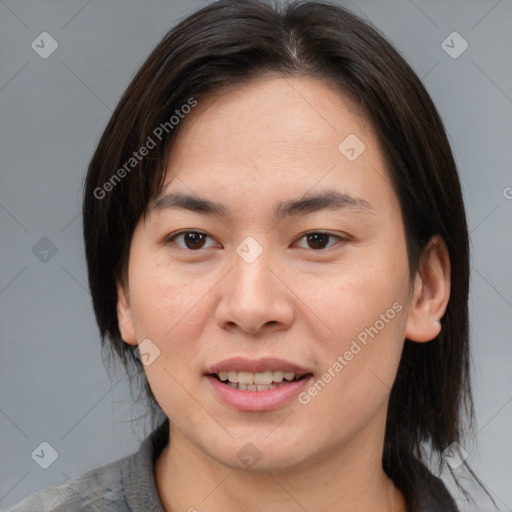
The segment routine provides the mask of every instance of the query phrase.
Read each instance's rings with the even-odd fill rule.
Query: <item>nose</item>
[[[293,322],[294,316],[294,311],[292,299],[293,295],[292,291],[287,287],[285,271],[280,267],[264,252],[255,260],[249,263],[237,254],[234,261],[234,266],[223,281],[222,295],[216,313],[217,322],[222,328],[231,330],[238,329],[250,334],[263,334],[288,328]]]

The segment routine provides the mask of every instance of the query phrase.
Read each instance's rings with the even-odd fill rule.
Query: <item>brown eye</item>
[[[204,244],[205,236],[205,235],[198,233],[185,233],[184,236],[185,246],[186,244],[187,248],[192,249],[202,248]]]
[[[181,238],[184,242],[176,244],[182,249],[194,251],[195,250],[202,249],[205,245],[206,238],[211,238],[206,234],[194,231],[182,231],[184,232],[178,233],[169,239],[168,242],[176,243],[175,241]]]
[[[307,244],[307,248],[312,249],[316,251],[321,251],[336,244],[331,244],[327,247],[330,239],[336,239],[340,241],[346,240],[340,236],[329,233],[321,232],[312,232],[304,235],[301,239],[306,239]]]
[[[325,244],[327,243],[329,239],[329,235],[328,235],[324,233],[315,233],[313,234],[307,235],[308,244],[312,245],[311,249],[312,248],[317,249],[321,249],[325,248]]]

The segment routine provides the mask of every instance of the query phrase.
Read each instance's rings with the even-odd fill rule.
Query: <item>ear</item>
[[[426,342],[434,339],[441,331],[440,319],[444,314],[450,297],[451,267],[448,251],[443,239],[436,235],[429,241],[420,258],[419,268],[415,278],[414,288],[409,306],[405,335],[407,339],[417,342]]]
[[[122,337],[125,342],[131,345],[137,345],[137,340],[133,323],[133,319],[131,309],[129,302],[129,294],[125,293],[124,287],[118,280],[117,285],[117,313],[119,329]]]

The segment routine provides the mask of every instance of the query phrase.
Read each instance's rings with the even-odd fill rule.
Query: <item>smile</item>
[[[290,382],[297,381],[305,377],[305,375],[299,375],[291,372],[280,370],[270,370],[263,372],[255,372],[257,373],[243,371],[227,370],[212,375],[233,389],[252,392],[257,391],[266,391],[286,385]]]

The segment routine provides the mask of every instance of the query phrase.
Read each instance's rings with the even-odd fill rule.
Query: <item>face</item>
[[[203,99],[182,122],[169,159],[164,189],[147,217],[138,221],[131,244],[127,284],[119,287],[118,316],[123,339],[132,345],[143,342],[150,355],[144,370],[155,397],[169,418],[176,436],[199,453],[224,465],[247,469],[250,455],[257,460],[257,469],[293,468],[377,440],[383,433],[388,396],[394,380],[406,332],[410,298],[409,272],[404,229],[398,200],[387,174],[377,140],[370,127],[354,113],[350,102],[324,82],[300,77],[262,80]],[[190,196],[197,202],[178,200],[177,194]],[[216,210],[200,204],[199,200],[215,203]]]

